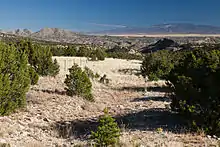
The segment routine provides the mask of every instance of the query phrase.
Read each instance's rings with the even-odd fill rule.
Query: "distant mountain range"
[[[172,23],[168,24],[163,24],[155,25],[148,27],[129,27],[119,28],[97,32],[87,33],[83,34],[92,35],[131,35],[144,34],[148,35],[159,34],[220,34],[220,27],[216,26],[206,25],[199,25],[183,23]],[[41,39],[52,39],[71,40],[83,35],[82,33],[78,33],[67,30],[56,28],[44,28],[36,32],[33,32],[27,29],[18,29],[11,31],[0,30],[1,33],[11,34],[16,35]]]
[[[92,33],[85,33],[71,32],[73,31],[57,28],[44,28],[36,32],[32,32],[31,30],[25,29],[17,29],[12,31],[0,30],[0,38],[5,35],[19,37],[19,36],[31,38],[37,40],[38,40],[63,43],[82,44],[93,44],[98,45],[107,46],[107,48],[110,48],[116,45],[122,44],[126,46],[136,46],[143,47],[145,43],[146,44],[150,41],[144,39],[141,43],[136,40],[132,40],[127,39],[127,41],[121,40],[120,40],[116,37],[109,37],[104,35],[151,35],[158,34],[157,38],[165,37],[162,35],[171,34],[220,34],[220,27],[215,26],[203,25],[199,25],[179,23],[172,23],[170,24],[166,24],[154,25],[150,27],[141,28],[137,27],[127,27],[104,31]]]
[[[82,38],[83,35],[79,33],[71,32],[73,31],[57,28],[44,28],[36,32],[32,32],[31,30],[25,29],[18,29],[11,31],[0,30],[0,33],[4,33],[4,34],[20,36],[25,37],[36,39],[48,41],[61,42],[71,43],[75,41],[74,40]],[[79,41],[77,40],[77,42],[81,42]]]
[[[186,23],[172,23],[168,24],[163,24],[155,25],[148,27],[131,27],[117,28],[110,30],[98,31],[100,32],[85,33],[83,34],[92,35],[130,35],[135,34],[133,35],[142,34],[150,35],[159,34],[220,34],[220,27],[216,26],[206,25],[198,25]],[[1,33],[11,34],[16,35],[28,37],[32,37],[40,39],[74,39],[78,36],[83,35],[82,33],[72,32],[73,31],[57,28],[44,28],[36,32],[32,32],[31,30],[25,29],[18,29],[11,31],[0,30]]]
[[[206,25],[198,25],[186,23],[171,23],[169,24],[163,24],[155,25],[148,27],[129,27],[119,28],[97,32],[93,32],[92,34],[97,35],[115,35],[132,34],[149,34],[147,35],[156,34],[220,34],[220,27],[216,26]]]
[[[0,33],[9,34],[23,36],[30,36],[33,32],[27,29],[17,29],[15,30],[8,30],[10,31],[6,30],[0,30]]]
[[[22,36],[32,37],[43,38],[41,39],[46,38],[52,38],[50,37],[56,38],[65,37],[69,38],[74,36],[80,33],[75,33],[69,30],[62,29],[58,28],[44,28],[36,32],[32,32],[31,30],[25,29],[18,29],[10,31],[2,30],[0,30],[1,33],[17,35]]]
[[[183,43],[187,43],[191,41],[199,43],[207,42],[210,43],[214,43],[218,42],[220,37],[209,37],[211,36],[202,34],[218,34],[220,36],[220,27],[203,25],[183,24],[162,24],[160,25],[156,25],[146,28],[131,27],[119,28],[107,31],[98,32],[94,33],[83,33],[75,32],[68,30],[57,28],[44,28],[36,32],[32,32],[31,30],[25,29],[18,29],[10,31],[2,30],[0,28],[0,40],[9,41],[14,41],[27,38],[31,38],[33,41],[40,42],[58,43],[69,44],[84,44],[97,45],[102,46],[108,49],[114,48],[116,46],[127,48],[134,50],[142,48],[147,46],[152,43],[154,43],[160,39],[164,38],[164,35],[168,34],[168,39],[170,34],[180,34],[181,37],[181,39],[177,37],[173,37],[171,36],[173,40],[181,44]],[[148,39],[144,38],[126,37],[120,38],[116,37],[106,36],[107,35],[138,35],[140,34],[144,36],[155,34],[160,34],[162,35],[151,36],[150,35]],[[198,36],[196,35],[192,38],[187,35],[190,34],[199,34]],[[158,44],[152,46],[155,46],[158,48]],[[183,33],[186,37],[181,36]]]

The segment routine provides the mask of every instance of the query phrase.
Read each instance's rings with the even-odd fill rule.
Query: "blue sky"
[[[35,31],[45,27],[55,27],[69,29],[75,31],[93,31],[104,30],[127,26],[138,26],[142,27],[164,23],[177,23],[179,22],[199,24],[207,24],[220,26],[220,0],[0,0],[0,17],[1,21],[0,25],[0,29],[4,29],[27,28]]]

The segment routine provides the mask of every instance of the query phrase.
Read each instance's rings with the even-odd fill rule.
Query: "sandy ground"
[[[143,78],[134,74],[140,67],[140,62],[136,61],[117,60],[111,59],[106,59],[105,61],[93,62],[87,62],[86,66],[97,72],[101,75],[106,74],[110,81],[108,85],[101,84],[97,81],[93,81],[93,93],[96,101],[94,103],[86,101],[79,97],[70,97],[65,95],[63,81],[65,77],[65,72],[61,72],[57,77],[41,77],[37,85],[33,86],[27,94],[27,107],[9,116],[0,117],[0,142],[4,142],[8,143],[13,147],[72,147],[76,145],[86,146],[90,131],[97,125],[97,118],[103,114],[103,109],[107,107],[111,115],[115,117],[122,130],[120,141],[121,146],[126,147],[183,147],[188,146],[193,147],[218,146],[217,139],[207,137],[201,133],[197,134],[189,133],[184,126],[184,122],[174,113],[169,110],[170,99],[166,97],[166,89],[160,88],[165,83],[162,81],[145,83]],[[148,88],[148,92],[144,92],[146,85]]]

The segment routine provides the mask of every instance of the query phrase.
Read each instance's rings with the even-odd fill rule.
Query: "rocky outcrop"
[[[141,52],[144,53],[148,53],[155,52],[161,50],[166,50],[164,49],[169,50],[178,50],[180,48],[179,44],[174,41],[170,39],[165,38],[163,39],[162,39],[153,44],[150,45],[143,48],[141,48]]]

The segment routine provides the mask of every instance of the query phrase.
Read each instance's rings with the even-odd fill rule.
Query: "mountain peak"
[[[32,34],[32,32],[30,30],[26,29],[16,29],[13,34],[21,36],[28,36]]]
[[[16,29],[14,30],[1,30],[0,32],[7,34],[12,34],[20,36],[28,36],[32,34],[32,33],[33,32],[28,29]]]
[[[77,37],[79,34],[80,33],[76,33],[69,30],[57,28],[43,28],[37,32],[31,34],[30,37],[43,39],[47,40],[51,40],[58,41],[56,40],[64,41],[71,40],[77,38]]]
[[[41,30],[32,34],[33,37],[38,37],[43,38],[52,37],[56,38],[65,37],[71,37],[77,34],[78,33],[75,33],[71,31],[63,29],[57,28],[42,28]]]

